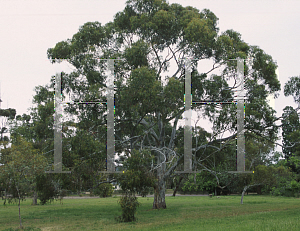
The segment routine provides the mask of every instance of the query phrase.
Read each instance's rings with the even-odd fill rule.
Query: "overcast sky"
[[[1,72],[0,77],[1,88],[2,108],[15,108],[18,114],[26,113],[31,104],[35,86],[49,83],[51,75],[55,75],[55,70],[47,58],[46,51],[58,42],[72,37],[78,30],[80,26],[89,21],[99,21],[102,25],[113,20],[113,16],[119,11],[124,10],[126,0],[90,0],[86,1],[80,0],[53,0],[49,1],[35,0],[0,0],[0,68]],[[215,0],[211,1],[197,0],[169,0],[168,3],[178,3],[184,6],[192,6],[201,10],[208,7],[219,19],[220,32],[232,29],[242,34],[242,39],[250,45],[257,45],[277,61],[280,81],[283,89],[284,83],[292,76],[300,75],[299,59],[300,49],[299,43],[300,39],[300,1],[296,0],[246,0]],[[282,91],[279,98],[275,102],[275,108],[280,116],[283,108],[288,105],[295,106],[292,97],[285,98]]]

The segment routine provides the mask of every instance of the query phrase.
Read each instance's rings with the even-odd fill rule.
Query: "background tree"
[[[2,145],[6,145],[8,143],[9,139],[9,137],[8,136],[4,136],[5,133],[8,133],[8,125],[7,123],[9,119],[14,119],[16,114],[16,110],[11,108],[7,109],[0,109],[1,126],[0,127],[0,144]]]
[[[106,78],[104,69],[106,64],[98,59],[121,58],[126,60],[115,62],[115,122],[116,152],[120,154],[132,151],[146,149],[156,156],[153,162],[157,179],[155,189],[153,208],[166,208],[165,197],[166,181],[175,170],[180,170],[183,165],[183,128],[177,125],[184,111],[184,58],[209,59],[213,61],[213,66],[203,73],[198,73],[196,60],[192,60],[192,93],[194,102],[207,100],[226,101],[233,99],[236,84],[230,86],[230,81],[236,77],[236,63],[228,60],[238,58],[252,58],[254,62],[245,62],[245,69],[246,110],[245,127],[247,132],[272,141],[276,140],[278,130],[275,124],[275,111],[269,107],[266,98],[269,93],[277,93],[280,89],[280,84],[275,74],[276,64],[273,59],[257,46],[251,46],[243,41],[240,34],[230,29],[219,34],[218,19],[214,13],[207,9],[201,11],[190,6],[184,7],[178,4],[169,4],[163,0],[128,0],[124,10],[116,14],[113,21],[102,26],[100,22],[89,22],[80,27],[79,31],[70,39],[57,43],[55,47],[48,49],[48,57],[53,64],[58,59],[65,59],[76,68],[74,72],[63,75],[64,95],[71,93],[77,101],[95,100],[105,101]],[[201,116],[213,123],[214,134],[204,139],[194,130],[193,154],[194,162],[193,169],[206,170],[218,179],[218,173],[225,170],[220,161],[212,162],[214,155],[226,149],[231,150],[226,156],[232,157],[236,154],[232,147],[232,142],[236,136],[235,105],[212,105],[193,104],[192,109],[199,112]],[[105,110],[99,109],[98,118],[91,121],[89,126],[94,133],[105,125]],[[170,68],[170,61],[176,62],[176,71],[169,76],[165,74]],[[76,112],[78,116],[87,113],[93,113],[91,108],[88,112],[80,111]],[[226,132],[230,132],[230,136],[219,138]],[[211,74],[215,70],[219,70],[219,74]]]
[[[278,196],[299,197],[300,186],[299,182],[299,178],[295,173],[291,171],[291,169],[285,166],[278,166],[278,167],[273,170],[275,170],[273,176],[275,180],[276,184],[270,187],[269,190],[271,194],[271,195]]]
[[[11,148],[1,149],[1,161],[3,164],[0,168],[0,174],[1,180],[5,182],[6,190],[7,194],[16,190],[17,194],[15,198],[16,202],[18,200],[20,227],[22,229],[22,224],[20,208],[20,201],[25,198],[26,193],[30,192],[31,188],[35,183],[35,177],[40,174],[44,172],[47,165],[46,159],[41,154],[37,149],[33,148],[33,145],[25,140],[19,137],[16,144],[12,144]]]
[[[285,106],[282,116],[282,129],[283,145],[282,152],[284,153],[286,161],[286,165],[291,168],[293,172],[300,173],[300,165],[299,167],[300,159],[300,142],[299,138],[300,132],[299,109],[299,105],[296,109],[290,106]],[[300,82],[300,77],[290,77],[290,78],[284,87],[284,92],[285,96],[293,96],[295,102],[299,104],[300,100],[300,94],[299,90]]]
[[[53,149],[54,145],[53,136],[53,115],[54,111],[53,96],[53,92],[50,91],[49,86],[41,87],[43,86],[37,86],[35,89],[35,94],[33,100],[33,106],[30,110],[29,114],[17,115],[15,120],[10,121],[11,138],[11,142],[15,145],[20,137],[21,137],[32,144],[34,148],[39,150],[46,159],[48,164],[51,165],[51,158],[53,158]],[[37,188],[33,188],[33,204],[36,205],[37,203],[38,195]],[[38,179],[44,178],[41,176],[36,176],[36,183],[37,183]],[[45,198],[40,198],[43,202]],[[47,190],[52,191],[49,187]],[[40,173],[43,175],[46,173]],[[34,184],[36,186],[39,184]]]
[[[41,186],[34,190],[33,204],[36,204],[38,197],[43,204],[53,199],[58,193],[52,190],[55,187],[54,182],[60,181],[63,188],[72,191],[77,191],[78,195],[82,191],[87,191],[97,182],[101,181],[103,177],[96,172],[105,169],[105,137],[103,137],[105,127],[103,125],[101,130],[90,130],[89,122],[93,116],[97,115],[97,110],[88,111],[81,115],[80,122],[76,123],[74,118],[63,123],[63,168],[71,170],[72,174],[68,175],[56,174],[57,175],[42,173],[42,175],[36,177],[37,186]],[[29,114],[18,115],[11,123],[11,135],[13,143],[17,142],[15,138],[20,136],[32,143],[34,147],[40,150],[47,160],[49,170],[53,167],[54,147],[54,129],[53,131],[54,116],[53,89],[54,85],[52,77],[52,81],[49,85],[36,87],[33,102],[33,106],[30,110]],[[69,110],[78,110],[77,105]]]
[[[296,103],[300,103],[300,77],[298,76],[293,76],[295,77],[290,77],[287,83],[285,83],[284,90],[284,94],[286,97],[289,96],[293,96],[294,100]]]
[[[296,155],[295,156],[300,154],[298,148],[299,150],[299,139],[296,138],[300,137],[296,135],[298,135],[300,126],[299,117],[296,110],[290,106],[288,106],[284,108],[282,117],[283,117],[282,121],[282,125],[283,145],[283,153],[285,154],[285,158],[288,159],[294,155]]]
[[[10,109],[0,109],[0,120],[1,118],[0,125],[0,149],[6,149],[9,145],[9,136],[7,136],[4,134],[9,133],[9,126],[8,122],[10,119],[14,119],[16,114],[16,110],[14,109],[8,108]],[[5,188],[5,184],[3,181],[0,185],[1,196],[6,198]],[[1,157],[0,155],[0,166],[2,165],[4,161],[4,157]],[[4,196],[3,194],[2,196],[3,192],[4,190]]]
[[[242,192],[241,200],[241,204],[243,204],[243,198],[246,191],[251,187],[264,185],[268,185],[271,188],[275,183],[276,182],[274,176],[274,169],[273,167],[269,167],[262,165],[260,165],[256,167],[253,175],[249,175],[248,173],[247,179],[248,183],[247,184],[244,188]]]

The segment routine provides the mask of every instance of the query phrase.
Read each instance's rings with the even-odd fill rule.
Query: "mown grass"
[[[163,210],[152,210],[153,198],[138,198],[142,205],[138,208],[137,215],[138,221],[131,223],[117,223],[114,218],[121,213],[119,205],[117,203],[118,197],[108,198],[74,199],[63,199],[63,206],[57,201],[51,204],[42,206],[30,206],[31,200],[24,201],[21,206],[23,225],[29,230],[108,230],[110,231],[117,230],[220,230],[224,231],[231,230],[300,230],[300,199],[279,197],[250,195],[245,197],[243,206],[240,203],[240,196],[224,196],[211,198],[198,196],[176,197],[166,197],[167,209]],[[15,230],[18,226],[18,210],[17,205],[0,206],[0,230]]]

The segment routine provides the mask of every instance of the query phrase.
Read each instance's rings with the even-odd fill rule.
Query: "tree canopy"
[[[180,170],[183,165],[183,128],[177,124],[184,114],[184,97],[185,59],[192,58],[192,91],[193,101],[232,101],[238,84],[232,84],[236,77],[236,63],[229,60],[239,58],[253,60],[244,64],[245,74],[246,108],[245,121],[246,137],[266,137],[273,142],[277,138],[278,129],[275,125],[275,112],[268,104],[266,98],[269,93],[277,94],[280,89],[280,84],[275,73],[277,66],[276,62],[258,46],[252,46],[243,41],[240,33],[233,30],[219,32],[217,15],[207,9],[200,11],[192,6],[184,7],[178,4],[170,4],[163,0],[128,0],[124,10],[116,14],[113,21],[103,25],[99,22],[86,22],[72,38],[59,42],[47,51],[48,57],[52,63],[64,58],[76,68],[69,74],[64,73],[62,89],[64,98],[70,93],[75,101],[105,101],[106,79],[105,68],[107,64],[100,59],[121,59],[115,64],[115,123],[116,153],[120,155],[124,152],[131,153],[135,150],[149,150],[156,157],[153,162],[157,177],[156,190],[153,208],[166,208],[164,190],[166,181],[176,169]],[[236,133],[235,104],[226,106],[218,104],[192,104],[192,109],[200,112],[202,117],[212,121],[214,130],[213,134],[207,135],[202,128],[193,129],[193,168],[199,170],[203,169],[214,173],[222,164],[222,158],[217,159],[213,156],[224,154],[230,159],[235,156],[234,141]],[[78,125],[83,123],[92,134],[105,130],[105,109],[92,106],[79,110],[70,104],[65,110],[79,118]],[[211,59],[214,65],[205,72],[199,73],[197,68],[198,60]],[[175,72],[169,74],[171,62],[176,64]],[[228,137],[218,138],[227,131],[231,133]],[[218,70],[218,74],[211,73]]]

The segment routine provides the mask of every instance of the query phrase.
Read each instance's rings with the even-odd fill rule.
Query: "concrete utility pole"
[[[191,107],[193,103],[197,104],[236,104],[237,110],[236,118],[237,122],[236,151],[236,171],[228,171],[232,173],[253,173],[245,170],[245,147],[244,126],[245,108],[244,99],[245,95],[244,84],[244,59],[237,58],[232,60],[237,61],[237,67],[236,88],[234,100],[223,102],[215,102],[212,100],[200,102],[196,102],[192,101],[191,86],[192,85],[191,78],[191,60],[198,60],[196,59],[185,59],[185,93],[184,97],[185,109],[184,116],[185,114],[184,141],[184,171],[179,171],[176,173],[189,173],[196,172],[192,170],[192,134],[191,123],[192,111]],[[107,102],[75,102],[71,101],[67,102],[62,102],[61,91],[61,72],[56,74],[55,81],[55,112],[54,147],[54,171],[47,171],[47,173],[70,173],[70,171],[62,171],[62,123],[61,119],[62,115],[62,104],[106,104],[108,112],[107,121],[107,158],[106,162],[107,164],[106,171],[99,171],[99,173],[123,173],[120,171],[116,171],[114,163],[115,146],[114,127],[114,112],[115,108],[114,103],[114,62],[122,59],[101,59],[101,61],[107,61],[107,67],[108,76],[107,81]]]
[[[192,111],[191,107],[192,103],[205,104],[230,104],[235,103],[237,108],[236,118],[237,122],[236,129],[237,127],[236,146],[236,171],[228,171],[231,173],[252,173],[252,171],[245,171],[245,147],[244,126],[245,110],[245,106],[244,73],[244,59],[239,58],[235,59],[231,59],[237,61],[237,72],[234,101],[216,102],[211,99],[209,101],[197,102],[192,101],[191,88],[191,60],[198,60],[196,59],[185,59],[185,93],[184,97],[185,109],[185,116],[184,139],[184,171],[177,171],[177,173],[193,173],[192,166],[192,134],[191,123]]]
[[[62,171],[62,115],[62,105],[67,104],[99,104],[103,105],[106,104],[108,112],[107,119],[107,157],[106,164],[107,166],[106,171],[99,171],[99,173],[122,173],[122,171],[116,171],[114,162],[115,148],[114,125],[114,112],[115,108],[114,103],[114,62],[122,60],[123,59],[100,59],[107,62],[107,70],[108,74],[107,83],[107,102],[101,102],[100,101],[94,102],[88,102],[80,101],[76,102],[72,101],[62,101],[61,82],[61,72],[56,73],[55,80],[55,101],[54,105],[55,109],[54,125],[55,125],[54,132],[54,171],[46,171],[46,173],[72,173],[69,171]]]

